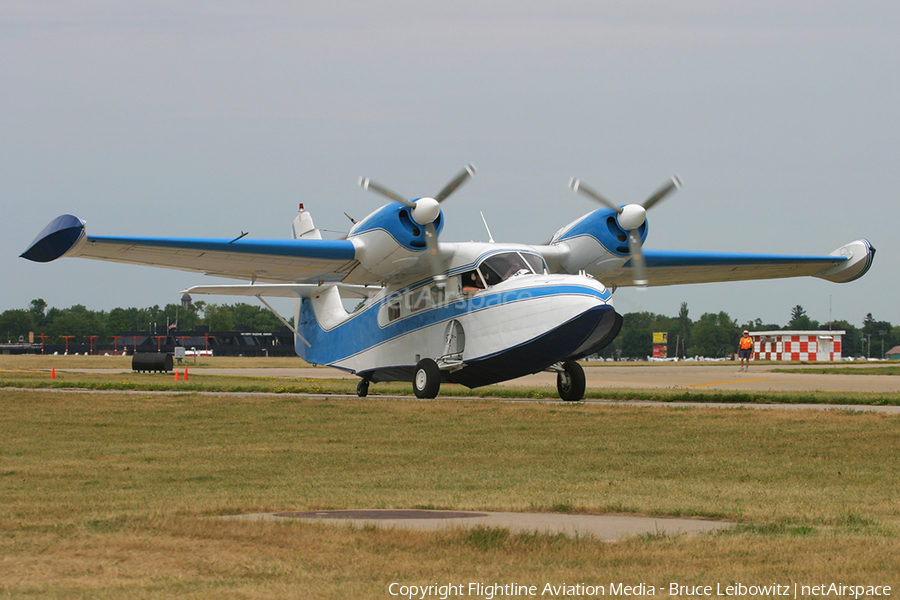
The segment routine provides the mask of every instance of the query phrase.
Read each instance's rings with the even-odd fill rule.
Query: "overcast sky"
[[[614,298],[620,312],[646,310],[674,316],[686,301],[692,318],[725,309],[733,319],[785,324],[798,303],[816,320],[845,319],[859,326],[865,314],[900,324],[900,263],[897,256],[900,176],[900,13],[895,2],[771,1],[486,1],[142,2],[4,0],[0,7],[0,182],[3,204],[0,309],[25,308],[34,297],[60,308],[81,303],[94,310],[177,302],[185,286],[225,281],[176,271],[72,259],[41,265],[17,258],[43,227],[61,213],[84,218],[91,235],[119,235],[288,237],[299,201],[304,203],[321,229],[347,231],[345,212],[360,219],[383,203],[356,185],[361,174],[410,196],[434,195],[466,162],[475,162],[479,174],[444,205],[444,241],[487,240],[478,212],[483,211],[497,241],[545,243],[555,230],[597,206],[566,188],[570,175],[578,176],[616,202],[640,202],[674,173],[683,177],[684,188],[650,211],[647,248],[822,255],[863,236],[879,250],[874,265],[861,281],[841,285],[807,279],[618,290]]]

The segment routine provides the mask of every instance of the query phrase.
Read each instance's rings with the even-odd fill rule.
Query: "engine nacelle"
[[[552,272],[576,273],[584,271],[594,276],[599,276],[619,267],[629,259],[628,232],[619,225],[617,212],[604,207],[587,214],[557,231],[549,244],[556,251],[545,254]],[[638,229],[642,243],[646,238],[648,227],[646,220]]]
[[[425,260],[420,261],[425,255],[427,246],[425,226],[421,225],[413,218],[412,209],[399,203],[392,203],[382,207],[354,225],[346,237],[356,246],[356,256],[362,272],[352,271],[345,281],[349,283],[366,282],[386,279],[397,273],[416,268],[423,274],[428,273],[428,266]],[[443,228],[443,215],[439,212],[432,222],[438,235]]]

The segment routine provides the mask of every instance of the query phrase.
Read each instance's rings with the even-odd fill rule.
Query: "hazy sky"
[[[785,324],[797,303],[814,319],[842,318],[860,326],[865,313],[900,324],[900,261],[897,256],[900,175],[900,13],[895,2],[769,1],[485,1],[138,2],[4,0],[0,5],[0,187],[3,201],[0,310],[25,307],[38,296],[57,308],[81,303],[94,310],[177,302],[185,286],[226,281],[182,272],[75,259],[41,265],[18,258],[39,231],[58,214],[75,213],[95,235],[127,235],[288,237],[298,203],[303,201],[323,230],[347,231],[345,212],[360,219],[383,203],[356,185],[361,174],[410,196],[434,195],[467,161],[475,163],[480,173],[444,205],[444,241],[487,240],[478,212],[482,210],[497,241],[545,243],[554,231],[597,206],[566,188],[569,176],[577,175],[616,202],[640,202],[675,172],[686,186],[650,212],[647,248],[821,254],[864,236],[878,248],[875,265],[861,281],[842,285],[808,279],[618,290],[614,298],[620,312],[646,310],[674,316],[684,300],[695,320],[704,312],[726,310],[732,318]]]

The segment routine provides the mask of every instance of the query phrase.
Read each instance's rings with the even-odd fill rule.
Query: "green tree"
[[[654,332],[669,332],[669,347],[673,356],[675,351],[675,337],[672,333],[678,330],[678,319],[649,312],[623,314],[623,327],[615,343],[615,349],[623,357],[643,359],[652,355]]]
[[[819,330],[819,325],[818,321],[812,320],[807,314],[801,305],[796,305],[791,311],[791,318],[787,325],[787,330],[804,331]]]
[[[180,304],[168,304],[164,309],[165,319],[170,325],[177,324],[178,331],[189,331],[194,330],[201,321],[199,310],[204,303],[199,302],[197,303],[190,303],[185,307]]]
[[[39,298],[31,301],[29,310],[34,328],[40,326],[44,323],[45,315],[46,317],[47,303],[43,299]]]
[[[886,350],[892,349],[900,344],[900,326],[894,326],[891,331],[891,335],[889,345]]]
[[[723,357],[735,352],[741,331],[736,322],[725,312],[716,313],[705,313],[693,325],[691,333],[692,344],[690,350],[692,355],[711,357]]]
[[[257,331],[273,331],[282,326],[280,321],[268,309],[261,307],[243,303],[233,305],[232,309],[233,319],[236,326],[243,325]]]
[[[890,322],[874,320],[872,313],[868,313],[863,321],[862,334],[867,344],[872,344],[871,349],[865,349],[861,354],[871,358],[882,358],[882,354],[896,345],[896,340],[893,335],[893,326]]]
[[[33,315],[29,310],[19,309],[11,309],[3,312],[0,316],[0,333],[6,340],[15,343],[20,335],[27,341],[28,333],[34,331],[33,320]]]
[[[651,331],[652,313],[646,312],[623,314],[623,326],[617,341],[617,347],[623,357],[644,359],[652,353],[652,335]]]
[[[226,305],[221,306],[213,303],[205,305],[204,315],[204,319],[209,327],[210,331],[229,331],[234,329],[234,321],[231,308]]]
[[[105,335],[105,324],[97,312],[88,310],[84,305],[75,305],[66,309],[51,309],[47,316],[48,324],[47,331],[51,336],[70,335],[75,336],[72,343],[86,343],[85,335]]]
[[[148,332],[151,323],[155,321],[158,316],[154,310],[154,308],[158,310],[158,307],[142,308],[128,307],[130,308],[116,308],[110,311],[107,320],[107,333],[110,335],[115,335],[126,332]]]
[[[751,331],[777,331],[783,328],[777,324],[764,324],[760,317],[742,324],[741,330],[745,329]]]
[[[108,334],[115,335],[136,329],[135,325],[137,321],[134,314],[137,310],[136,308],[115,308],[110,311],[107,321]]]

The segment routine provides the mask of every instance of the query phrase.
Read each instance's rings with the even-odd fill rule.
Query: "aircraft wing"
[[[126,237],[99,237],[87,236],[83,221],[72,215],[63,215],[51,222],[38,236],[21,257],[38,262],[48,262],[64,256],[169,268],[231,278],[274,283],[312,283],[341,281],[357,264],[355,244],[347,240],[288,239],[281,240]]]
[[[871,265],[875,250],[867,240],[857,240],[840,248],[830,255],[792,255],[692,252],[644,249],[648,285],[655,286],[810,276],[816,277],[839,283],[852,281],[864,275]],[[598,276],[608,286],[634,286],[631,259],[619,267]]]

